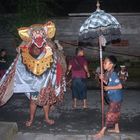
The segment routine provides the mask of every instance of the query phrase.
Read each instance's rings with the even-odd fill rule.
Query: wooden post
[[[103,79],[101,78],[101,103],[102,117],[102,129],[104,126],[104,97],[103,84]],[[102,45],[101,40],[102,42],[102,36],[99,36],[99,43],[100,57],[100,67],[101,77],[104,77],[103,76],[103,65],[102,52]]]

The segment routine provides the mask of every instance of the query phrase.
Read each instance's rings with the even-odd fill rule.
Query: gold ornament
[[[32,73],[38,76],[42,75],[47,69],[51,67],[51,63],[53,62],[52,53],[53,55],[51,48],[49,47],[45,47],[45,51],[46,51],[45,55],[41,58],[40,59],[36,59],[30,55],[28,48],[29,47],[21,47],[22,52],[21,53],[23,61],[23,62]]]
[[[31,41],[31,38],[29,34],[29,28],[27,27],[22,27],[18,29],[18,33],[22,40],[27,42]]]
[[[47,38],[53,38],[55,35],[56,30],[55,25],[52,21],[47,22],[49,23],[44,24],[44,29],[47,35]]]

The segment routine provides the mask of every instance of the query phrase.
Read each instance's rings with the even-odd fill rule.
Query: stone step
[[[13,122],[0,122],[0,140],[14,140],[14,138],[18,131],[18,128],[17,123]]]
[[[66,135],[52,134],[36,133],[24,133],[20,132],[16,135],[15,140],[97,140],[97,137],[96,139],[94,138],[92,137],[94,136],[88,135]],[[140,135],[136,134],[110,134],[110,135],[108,134],[104,136],[101,140],[140,140]]]
[[[86,140],[86,136],[84,135],[64,135],[66,134],[62,135],[57,134],[59,135],[55,134],[57,135],[54,134],[50,134],[38,133],[24,133],[20,132],[16,135],[15,140]]]

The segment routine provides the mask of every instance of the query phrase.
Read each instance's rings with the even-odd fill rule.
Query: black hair
[[[84,50],[83,47],[77,47],[75,51],[76,56],[79,52]]]
[[[105,57],[110,60],[110,61],[115,67],[117,64],[117,59],[114,55],[110,55],[110,56]]]
[[[1,49],[0,52],[6,51],[6,49]]]
[[[1,55],[4,50],[6,52],[8,50],[4,49],[1,49],[0,52]]]

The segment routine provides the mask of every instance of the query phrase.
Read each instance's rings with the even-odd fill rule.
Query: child
[[[109,129],[108,132],[120,133],[118,132],[120,132],[119,128],[119,124],[118,124],[120,116],[121,103],[123,98],[122,90],[122,85],[117,74],[114,70],[115,65],[116,67],[117,60],[115,56],[109,56],[105,58],[103,65],[104,71],[105,69],[108,73],[108,81],[105,80],[105,78],[100,76],[100,79],[103,78],[103,82],[107,85],[105,87],[104,85],[104,90],[107,91],[107,95],[108,95],[110,101],[109,103],[109,107],[108,111],[106,115],[106,119],[105,126],[93,137],[98,138],[102,138],[100,137],[104,136],[106,130]]]

